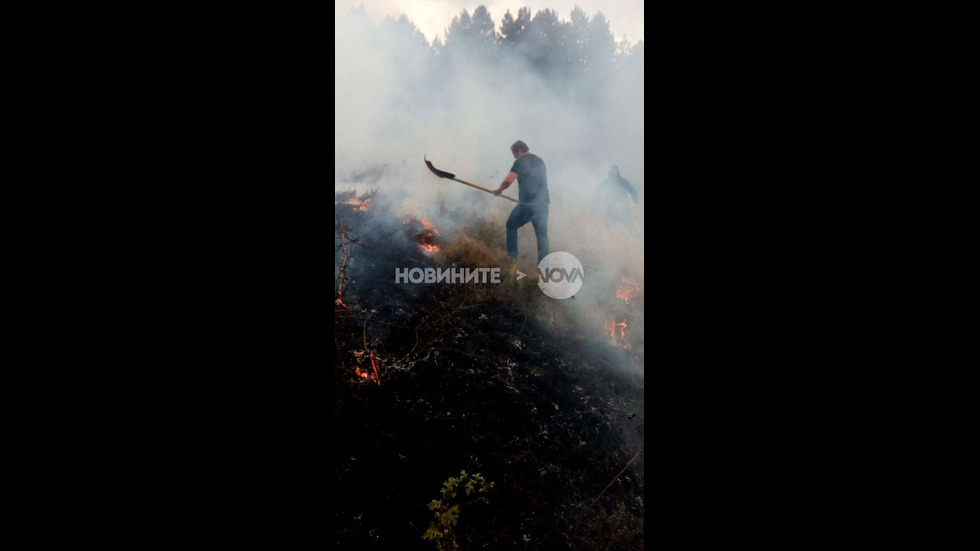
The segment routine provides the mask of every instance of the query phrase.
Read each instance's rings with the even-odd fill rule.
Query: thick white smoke
[[[400,202],[405,211],[432,217],[431,206],[442,202],[500,219],[501,244],[504,236],[503,222],[514,204],[432,174],[423,163],[424,154],[440,169],[454,173],[460,178],[494,190],[514,163],[509,146],[520,138],[546,163],[551,201],[549,232],[552,251],[565,250],[577,256],[597,283],[585,285],[575,302],[562,307],[592,330],[601,330],[609,315],[604,305],[623,276],[643,280],[643,241],[630,239],[624,232],[606,230],[596,198],[599,184],[613,163],[638,188],[642,204],[632,206],[642,228],[645,198],[644,161],[643,48],[594,63],[589,71],[565,72],[534,62],[534,42],[529,37],[520,48],[493,47],[458,36],[436,52],[406,17],[399,21],[388,19],[375,27],[363,12],[352,11],[336,20],[335,129],[335,184],[338,189],[350,189],[352,176],[385,166],[381,178],[371,185]],[[533,259],[527,273],[536,265],[534,233],[529,224],[520,231],[521,257]],[[496,32],[500,31],[503,14],[491,13]],[[517,197],[517,183],[504,193]],[[571,14],[557,14],[565,22]],[[630,329],[642,332],[642,325]]]

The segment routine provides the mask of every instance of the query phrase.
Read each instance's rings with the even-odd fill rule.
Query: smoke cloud
[[[504,247],[504,221],[515,204],[432,174],[423,163],[423,154],[438,168],[471,182],[494,190],[514,163],[509,146],[520,138],[546,163],[551,201],[549,231],[552,251],[567,250],[582,261],[587,282],[574,300],[556,301],[550,307],[584,331],[601,334],[613,315],[616,289],[626,277],[643,284],[643,238],[633,239],[622,229],[606,228],[597,200],[598,186],[612,164],[638,189],[641,203],[632,207],[642,234],[645,196],[643,73],[643,43],[619,52],[602,14],[540,12],[520,14],[489,13],[479,7],[460,14],[447,35],[430,45],[407,16],[374,25],[363,11],[353,10],[336,19],[335,130],[335,189],[340,190],[376,188],[403,213],[427,217],[450,233],[458,228],[458,221],[438,218],[438,205],[499,221],[500,247]],[[536,264],[534,231],[529,224],[520,230],[521,268],[530,275]],[[642,316],[633,312],[629,330],[642,336]],[[517,182],[505,194],[517,197]],[[642,337],[634,347],[642,355]],[[364,174],[375,174],[366,185]]]

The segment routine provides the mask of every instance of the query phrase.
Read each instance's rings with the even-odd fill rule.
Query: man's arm
[[[634,203],[639,203],[638,191],[632,183],[625,179],[622,180],[626,183],[627,190],[632,197]]]
[[[497,189],[493,191],[494,195],[498,196],[512,184],[518,176],[516,172],[510,171]]]

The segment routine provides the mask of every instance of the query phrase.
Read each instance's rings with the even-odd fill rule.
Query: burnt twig
[[[340,248],[342,252],[342,261],[338,273],[338,280],[335,298],[342,304],[342,300],[345,292],[351,280],[347,275],[348,266],[352,255],[350,245],[354,245],[358,244],[358,239],[349,237],[350,230],[352,229],[344,225],[339,218],[336,219],[336,231],[340,236]]]
[[[463,305],[467,297],[467,291],[464,289],[463,297],[458,306],[432,323],[432,333],[435,333],[435,328],[440,327],[443,321],[462,310],[477,306],[473,305],[464,307]],[[419,328],[415,327],[416,340],[415,344],[411,350],[396,363],[400,363],[409,357],[416,349],[419,343]],[[450,325],[448,329],[429,338],[423,347],[427,347],[432,344],[435,340],[451,330],[454,326]]]
[[[605,492],[618,478],[641,453],[642,449],[641,448],[627,464],[613,479],[599,495],[590,503],[589,508],[591,508],[595,503]]]
[[[370,357],[371,363],[375,373],[375,380],[380,386],[380,376],[377,369],[375,362],[373,351],[369,349],[366,337],[366,329],[368,322],[370,322],[372,316],[376,313],[377,309],[373,309],[365,320],[363,328],[363,333],[364,349],[370,353]]]

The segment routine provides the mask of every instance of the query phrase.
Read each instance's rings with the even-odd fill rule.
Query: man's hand
[[[491,192],[496,196],[500,196],[502,192],[508,188],[516,179],[518,175],[514,172],[510,171],[495,191]]]

